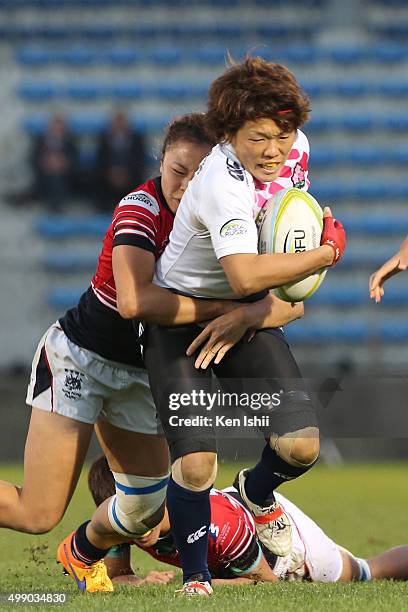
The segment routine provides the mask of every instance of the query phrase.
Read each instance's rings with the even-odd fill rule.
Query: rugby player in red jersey
[[[278,557],[270,553],[257,538],[253,515],[248,510],[238,492],[233,486],[222,490],[212,489],[210,493],[211,521],[208,533],[208,566],[215,584],[253,584],[260,581],[268,582],[305,580],[326,583],[341,581],[367,581],[373,579],[408,580],[408,546],[399,546],[366,560],[358,557],[337,544],[308,516],[284,496],[277,494],[279,500],[289,517],[292,525],[293,535],[291,551],[286,557]],[[174,542],[167,510],[162,521],[150,534],[134,543],[157,560],[181,568],[181,561]],[[150,574],[143,581],[135,576],[130,563],[130,544],[123,544],[111,550],[105,560],[112,582],[140,585],[153,581],[164,584],[173,576],[167,572]],[[105,458],[101,457],[92,464],[88,477],[89,488],[97,505],[114,492],[114,481]]]
[[[103,557],[106,549],[132,531],[136,537],[158,523],[162,516],[168,472],[168,453],[166,441],[157,432],[156,412],[131,318],[143,318],[151,312],[153,320],[176,324],[211,318],[231,308],[226,302],[199,301],[175,295],[152,284],[155,261],[165,246],[179,202],[200,161],[211,149],[213,143],[206,133],[202,114],[191,114],[176,120],[169,127],[164,142],[160,178],[150,180],[125,197],[116,208],[105,238],[97,269],[90,287],[75,306],[45,333],[34,358],[27,399],[32,411],[25,452],[24,481],[22,487],[0,481],[0,526],[28,533],[43,533],[53,528],[63,516],[75,488],[94,426],[117,482],[117,495],[99,511],[94,523],[99,531],[91,541],[87,537],[93,526],[84,524],[60,546],[58,556],[77,581],[79,587],[91,590],[113,590],[104,567],[98,560]],[[277,317],[283,323],[301,315],[301,308],[291,309],[277,301],[273,305],[272,319]],[[251,314],[261,319],[271,312],[271,302]],[[245,320],[251,318],[246,307]]]

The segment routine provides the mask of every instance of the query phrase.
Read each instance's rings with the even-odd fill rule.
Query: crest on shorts
[[[65,396],[69,399],[73,399],[75,400],[81,398],[81,391],[83,375],[81,372],[75,370],[65,369],[65,379],[63,388],[63,392]]]

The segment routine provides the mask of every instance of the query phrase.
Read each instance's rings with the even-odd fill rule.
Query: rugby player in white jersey
[[[211,522],[208,537],[208,564],[214,584],[253,584],[259,582],[296,581],[305,580],[314,582],[329,583],[340,581],[365,581],[381,579],[408,580],[408,546],[399,546],[366,560],[358,557],[333,541],[320,527],[295,504],[277,492],[276,498],[285,510],[293,529],[292,545],[289,554],[283,558],[272,555],[258,539],[254,521],[237,490],[233,486],[222,490],[212,489],[210,494]],[[143,580],[135,575],[131,566],[130,542],[113,548],[105,559],[112,582],[133,585],[148,584],[152,579],[163,584],[168,583],[173,574],[164,572],[149,575]],[[161,562],[180,567],[180,558],[174,540],[167,511],[161,523],[152,533],[136,542],[139,547]],[[101,457],[92,464],[88,477],[89,488],[97,505],[114,492],[114,481],[105,458]]]
[[[370,297],[378,303],[380,302],[384,294],[383,284],[390,278],[401,272],[406,270],[408,266],[408,235],[401,245],[398,251],[377,270],[370,276],[369,285]]]
[[[167,247],[157,265],[156,282],[174,292],[203,299],[256,299],[262,297],[268,289],[304,278],[322,268],[334,265],[345,250],[345,233],[341,224],[332,218],[330,210],[326,208],[321,246],[308,252],[258,255],[258,239],[255,221],[258,211],[256,193],[275,181],[275,189],[299,133],[298,129],[308,118],[309,102],[291,73],[283,66],[248,57],[244,63],[232,66],[210,86],[207,121],[209,130],[219,143],[205,159],[184,194]],[[209,492],[216,476],[216,434],[211,427],[192,426],[188,418],[198,413],[193,401],[179,408],[180,426],[174,427],[169,417],[170,395],[192,398],[211,389],[211,372],[198,371],[185,353],[199,331],[196,325],[173,327],[148,325],[144,354],[152,391],[169,445],[172,462],[172,473],[167,490],[167,504],[183,568],[185,594],[211,594],[211,578],[207,565],[207,533],[210,522]],[[228,392],[244,391],[242,379],[259,380],[259,391],[280,392],[280,406],[272,413],[270,428],[263,432],[267,441],[260,461],[251,471],[238,474],[237,485],[243,498],[254,514],[260,539],[275,554],[286,556],[291,546],[291,525],[279,503],[273,500],[273,491],[283,482],[300,476],[313,466],[319,454],[318,426],[311,399],[301,382],[301,375],[280,328],[258,332],[251,342],[241,341],[228,352],[220,363],[212,364],[212,370]]]

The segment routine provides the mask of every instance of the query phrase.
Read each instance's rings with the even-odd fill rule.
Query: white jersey
[[[279,177],[271,183],[262,183],[254,179],[239,161],[230,143],[216,145],[210,154],[204,159],[184,195],[178,210],[168,244],[157,264],[155,282],[160,285],[196,297],[227,299],[237,299],[219,262],[223,256],[238,254],[258,254],[258,235],[255,220],[260,211],[273,194],[282,189],[295,186],[306,190],[309,185],[307,177],[307,165],[309,154],[309,145],[306,137],[299,129],[294,144]]]

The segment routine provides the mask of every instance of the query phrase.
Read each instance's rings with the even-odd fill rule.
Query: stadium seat
[[[159,45],[153,49],[149,57],[154,62],[159,65],[168,66],[173,66],[180,63],[183,58],[181,49],[175,45]]]
[[[44,45],[30,45],[28,46],[20,47],[15,54],[16,61],[23,66],[34,68],[44,67],[47,66],[55,60],[55,52]]]
[[[68,65],[79,67],[88,66],[96,62],[98,58],[98,55],[96,51],[90,47],[85,45],[75,45],[73,46],[69,46],[65,48],[58,52],[57,57],[58,61]]]
[[[25,117],[22,122],[22,126],[25,132],[30,135],[38,135],[44,132],[49,121],[49,115],[36,115],[34,116]]]
[[[285,334],[290,342],[297,344],[320,344],[323,342],[334,342],[339,343],[341,342],[358,344],[370,338],[370,330],[368,324],[362,321],[356,321],[346,324],[342,321],[338,323],[334,323],[322,322],[321,324],[313,323],[306,323],[306,321],[292,323],[285,328]]]
[[[146,54],[140,49],[136,47],[126,46],[118,46],[110,49],[101,57],[110,63],[117,66],[124,67],[133,65],[140,62],[144,59]]]
[[[100,83],[88,81],[84,81],[74,82],[68,84],[65,90],[65,94],[70,98],[75,100],[88,101],[94,101],[101,98],[106,97],[109,93],[109,88],[105,85]]]
[[[58,96],[61,90],[55,85],[49,82],[22,82],[18,87],[18,95],[24,100],[28,102],[48,102]]]
[[[401,62],[407,59],[408,55],[408,46],[396,43],[377,43],[371,50],[371,56],[374,61],[379,62],[386,64],[390,64],[397,63]]]
[[[76,237],[82,237],[84,236],[102,238],[111,221],[111,217],[107,215],[92,215],[84,217],[66,217],[62,216],[53,218],[45,217],[39,219],[35,222],[34,227],[36,233],[45,239],[70,239]]]
[[[92,272],[95,268],[98,253],[97,251],[86,253],[77,253],[70,251],[66,253],[59,251],[53,251],[44,256],[41,261],[42,266],[48,271],[69,274],[82,271],[88,272]]]
[[[348,44],[343,46],[336,46],[330,49],[328,54],[331,60],[335,62],[340,64],[344,64],[348,65],[363,61],[367,56],[367,51],[365,46]]]
[[[140,99],[144,95],[148,95],[148,91],[146,88],[135,81],[130,80],[125,82],[117,83],[112,84],[108,90],[110,94],[114,97],[119,99],[126,100]]]
[[[58,310],[65,310],[74,306],[78,301],[82,293],[86,290],[87,286],[67,287],[56,287],[49,290],[46,297],[47,303],[51,308]]]
[[[408,96],[408,80],[403,81],[401,80],[397,80],[393,81],[382,81],[377,85],[379,93],[386,96],[399,98]]]

